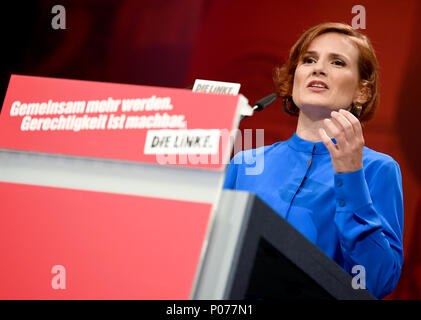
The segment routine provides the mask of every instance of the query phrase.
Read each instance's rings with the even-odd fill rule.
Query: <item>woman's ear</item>
[[[368,81],[364,81],[364,80],[360,82],[359,88],[358,88],[354,97],[353,102],[359,104],[359,105],[363,105],[364,104],[370,100],[372,96],[371,89],[368,85]]]

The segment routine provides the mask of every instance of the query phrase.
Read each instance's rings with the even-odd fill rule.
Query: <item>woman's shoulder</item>
[[[256,148],[249,149],[238,152],[235,154],[234,158],[241,159],[245,160],[245,163],[251,163],[251,161],[256,160],[256,158],[262,157],[266,157],[277,151],[278,151],[286,146],[288,140],[284,140],[286,141],[279,141],[270,145],[266,145]]]
[[[393,157],[389,155],[372,149],[365,146],[364,148],[363,157],[364,168],[368,171],[376,171],[381,168],[382,169],[397,170],[401,171],[398,163]]]
[[[363,154],[364,160],[367,160],[371,162],[380,162],[384,163],[391,162],[396,162],[396,161],[393,157],[389,155],[372,149],[368,147],[364,146],[364,152]]]

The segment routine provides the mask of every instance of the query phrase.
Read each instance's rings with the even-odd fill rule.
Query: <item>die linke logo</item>
[[[197,92],[220,94],[237,95],[239,92],[241,86],[239,83],[235,83],[216,81],[197,79],[196,78],[192,91]]]
[[[183,153],[190,154],[188,153],[201,154],[214,154],[218,152],[220,134],[220,130],[216,129],[202,130],[204,129],[194,129],[190,130],[149,130],[147,133],[144,154],[174,154]]]

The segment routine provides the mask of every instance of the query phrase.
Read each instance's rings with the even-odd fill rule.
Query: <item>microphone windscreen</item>
[[[271,94],[261,99],[255,103],[255,106],[257,106],[256,111],[260,111],[267,107],[276,100],[277,96],[276,92]]]

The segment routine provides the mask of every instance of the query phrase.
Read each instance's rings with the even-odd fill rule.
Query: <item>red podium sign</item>
[[[226,138],[234,127],[235,118],[238,111],[240,96],[209,94],[193,92],[183,89],[177,89],[74,80],[12,75],[0,116],[0,148],[90,157],[196,167],[219,170],[224,168],[229,139]]]

